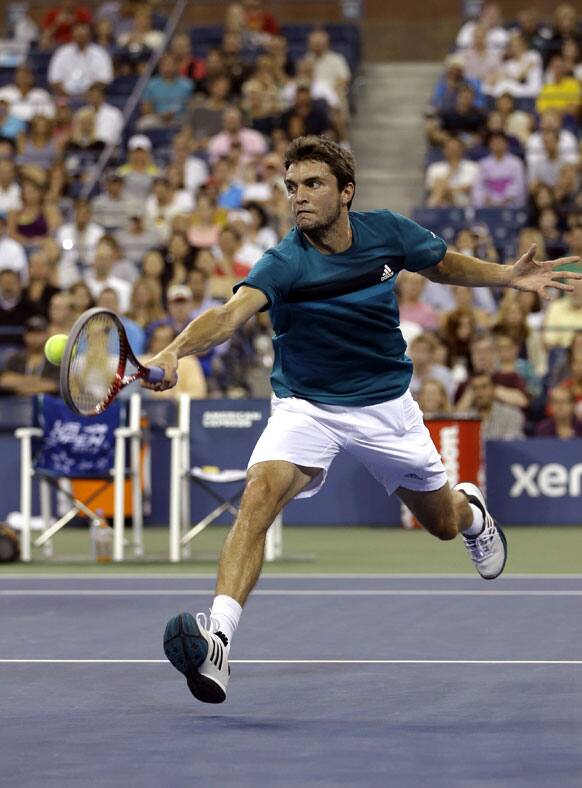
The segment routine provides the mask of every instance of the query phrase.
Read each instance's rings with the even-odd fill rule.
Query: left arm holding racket
[[[147,362],[149,366],[161,368],[164,373],[163,380],[156,382],[141,380],[144,387],[156,390],[164,390],[176,385],[178,362],[184,356],[203,353],[230,338],[238,327],[245,323],[250,317],[260,311],[268,302],[266,295],[261,291],[252,287],[242,286],[228,302],[221,306],[209,309],[190,323],[167,347]]]

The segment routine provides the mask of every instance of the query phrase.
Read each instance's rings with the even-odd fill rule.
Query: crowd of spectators
[[[552,19],[542,20],[534,9],[524,9],[514,21],[503,21],[499,4],[486,2],[477,18],[463,23],[435,88],[426,120],[428,154],[425,176],[425,205],[416,212],[419,220],[435,232],[448,233],[449,248],[493,262],[510,263],[536,243],[536,260],[582,255],[581,125],[582,113],[582,20],[572,4],[557,4]],[[553,293],[550,302],[542,301],[534,294],[440,286],[408,272],[397,284],[414,368],[413,391],[425,413],[480,413],[485,438],[540,436],[574,437],[582,435],[582,282],[570,294]]]
[[[348,59],[334,48],[327,30],[314,26],[305,32],[305,40],[291,47],[277,19],[260,0],[243,0],[227,7],[223,27],[215,41],[203,41],[204,30],[178,30],[166,42],[165,23],[148,0],[111,0],[95,9],[65,0],[41,13],[19,7],[20,14],[12,20],[12,35],[28,52],[15,67],[0,67],[0,394],[24,394],[57,390],[57,368],[47,364],[41,351],[48,335],[68,332],[76,317],[94,304],[116,310],[122,317],[134,349],[146,359],[166,344],[197,314],[230,296],[233,284],[291,227],[283,179],[282,155],[292,138],[305,133],[327,134],[347,147],[352,73]],[[158,396],[176,396],[183,390],[196,397],[268,396],[272,351],[268,315],[259,315],[240,330],[232,340],[200,357],[181,360],[179,388]],[[153,57],[159,59],[132,115],[124,119],[128,99]]]
[[[67,333],[77,316],[94,304],[120,312],[134,348],[147,360],[205,309],[228,298],[233,285],[291,226],[282,174],[283,153],[290,140],[303,133],[325,134],[349,147],[351,68],[345,56],[334,48],[326,29],[312,28],[302,52],[289,45],[277,20],[259,0],[245,0],[227,7],[223,30],[215,45],[200,48],[191,33],[180,31],[166,42],[162,23],[146,0],[107,1],[95,12],[66,0],[39,19],[24,15],[14,24],[14,35],[30,43],[29,58],[8,73],[0,87],[0,393],[27,394],[57,390],[56,368],[47,364],[40,350],[51,333]],[[574,7],[560,3],[552,20],[539,20],[533,10],[522,11],[514,22],[503,24],[497,4],[486,4],[478,19],[464,23],[435,90],[427,124],[426,208],[436,212],[457,211],[463,219],[449,243],[450,248],[491,261],[510,262],[536,242],[538,259],[582,254],[582,200],[580,187],[581,29]],[[426,413],[478,412],[486,437],[573,436],[582,434],[582,285],[546,304],[533,294],[442,286],[405,271],[396,280],[402,326],[414,364],[412,391]],[[272,352],[268,316],[259,314],[231,340],[201,357],[181,360],[179,388],[156,396],[174,396],[184,390],[198,397],[268,396]],[[125,129],[122,110],[150,58],[161,56]],[[520,210],[525,217],[501,243],[492,226],[503,210]],[[97,168],[104,151],[112,154],[103,173]]]

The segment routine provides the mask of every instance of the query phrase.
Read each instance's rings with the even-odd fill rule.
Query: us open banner
[[[582,439],[563,440],[548,438],[531,438],[520,441],[488,441],[486,445],[487,495],[488,508],[501,524],[548,525],[582,524]]]

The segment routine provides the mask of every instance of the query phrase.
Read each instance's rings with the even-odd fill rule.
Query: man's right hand
[[[163,391],[173,387],[177,384],[178,357],[176,353],[167,349],[165,349],[147,361],[147,367],[161,367],[164,371],[164,377],[162,381],[155,383],[150,383],[145,380],[141,380],[141,385],[145,388],[156,391]]]

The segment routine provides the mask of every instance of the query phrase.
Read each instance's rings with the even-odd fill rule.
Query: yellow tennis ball
[[[55,334],[48,339],[44,347],[44,352],[47,359],[51,364],[58,365],[60,364],[62,359],[68,338],[66,334]]]

